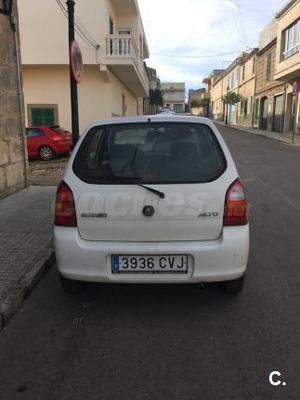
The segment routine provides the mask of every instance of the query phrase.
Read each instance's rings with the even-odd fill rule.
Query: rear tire
[[[41,160],[45,161],[49,161],[53,159],[55,154],[53,150],[48,146],[42,146],[39,150],[39,155]]]
[[[78,294],[82,293],[85,289],[85,283],[81,281],[71,280],[73,279],[68,279],[60,275],[60,281],[64,291],[69,294]]]
[[[243,275],[243,276],[237,279],[229,281],[225,281],[221,283],[221,288],[225,293],[232,294],[238,294],[243,288],[245,279],[245,275]]]

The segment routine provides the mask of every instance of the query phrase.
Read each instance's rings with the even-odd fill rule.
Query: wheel
[[[78,294],[83,292],[85,288],[85,286],[84,282],[65,278],[61,275],[60,276],[60,281],[64,291],[70,294]]]
[[[39,150],[39,155],[42,160],[47,161],[48,161],[54,158],[54,151],[48,146],[42,146]]]
[[[221,283],[221,289],[225,292],[229,294],[236,294],[240,292],[243,289],[245,278],[244,274],[243,276],[237,279],[229,281],[225,281]]]

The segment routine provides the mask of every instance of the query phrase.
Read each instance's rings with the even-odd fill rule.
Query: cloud
[[[185,81],[191,84],[195,82],[193,87],[201,87],[202,76],[207,76],[215,68],[221,68],[228,64],[242,51],[246,51],[246,44],[251,47],[256,47],[258,43],[259,33],[264,26],[273,18],[276,11],[280,9],[287,0],[274,0],[265,2],[263,8],[260,0],[138,0],[151,54],[147,64],[156,68],[161,79],[165,81]],[[189,58],[197,55],[201,58]],[[235,53],[231,55],[224,55],[227,53]]]
[[[232,0],[225,0],[224,3],[226,6],[236,11],[239,11],[239,9],[235,2]]]
[[[160,79],[165,82],[169,81],[176,82],[183,82],[187,81],[192,82],[199,86],[203,79],[203,77],[200,72],[199,67],[195,70],[188,68],[183,68],[181,63],[173,62],[166,62],[162,61],[159,57],[153,57],[149,65],[152,67],[156,68],[159,73]]]

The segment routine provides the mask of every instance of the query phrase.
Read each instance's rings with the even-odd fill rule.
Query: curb
[[[52,266],[55,261],[55,255],[53,249],[49,249],[45,260],[37,262],[17,283],[14,288],[10,288],[8,295],[4,298],[0,300],[0,331],[2,330],[11,318],[19,309],[25,299],[29,295],[40,280]]]
[[[284,144],[296,147],[299,147],[300,145],[300,144],[294,143],[293,143],[288,139],[276,137],[274,137],[270,135],[248,130],[246,129],[242,129],[244,128],[239,126],[233,125],[225,125],[225,124],[214,121],[213,122],[217,125],[222,126],[226,127],[226,126],[232,129],[237,131],[241,131],[246,133],[258,136],[277,141]]]

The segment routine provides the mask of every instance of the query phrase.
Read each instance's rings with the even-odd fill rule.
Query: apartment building
[[[284,122],[282,123],[284,132],[287,133],[300,134],[300,97],[299,93],[300,89],[300,0],[290,0],[287,5],[280,10],[276,16],[277,26],[277,41],[275,63],[274,79],[283,83],[284,89],[282,99],[283,106]]]
[[[287,4],[279,11],[274,19],[259,34],[259,49],[254,49],[249,53],[243,53],[225,70],[213,71],[204,81],[211,99],[211,117],[216,120],[225,120],[226,114],[229,123],[290,134],[300,134],[300,4],[300,0],[289,0]],[[228,92],[236,92],[242,99],[235,105],[225,105],[221,99]]]
[[[164,103],[164,107],[168,107],[169,108],[173,111],[177,113],[184,113],[185,111],[185,83],[170,82],[168,83],[161,83],[161,90],[163,94]]]
[[[158,77],[156,69],[150,67],[146,67],[147,75],[148,73],[149,85],[149,89],[150,91],[154,91],[158,89],[159,89],[159,91],[161,86],[159,77]],[[160,106],[156,104],[152,104],[149,97],[146,98],[144,98],[144,113],[147,115],[155,114],[159,112]]]
[[[149,81],[144,62],[149,56],[149,51],[138,6],[137,0],[89,0],[89,2],[78,1],[75,8],[76,22],[76,39],[79,44],[83,56],[84,68],[83,80],[78,85],[80,132],[93,120],[118,116],[143,114],[143,97],[148,97],[149,89]],[[58,124],[71,129],[71,115],[69,73],[68,26],[65,14],[66,3],[61,0],[23,0],[19,3],[24,89],[27,125],[47,125]]]
[[[19,32],[17,6],[17,0],[12,1],[12,8],[5,7],[9,3],[0,2],[0,35],[1,39],[0,48],[0,198],[12,193],[26,186],[27,170],[27,153],[24,132],[24,117],[23,112],[24,108],[23,101],[21,79]]]
[[[206,90],[205,88],[202,88],[198,89],[190,89],[188,93],[188,104],[189,110],[193,115],[198,116],[204,116],[205,112],[205,111],[201,105],[201,103],[203,99],[206,94]]]
[[[247,127],[251,127],[253,123],[254,106],[255,90],[255,82],[257,62],[257,55],[258,49],[256,48],[249,53],[244,55],[240,67],[240,72],[239,77],[240,77],[238,89],[238,93],[241,97],[241,101],[237,105],[238,111],[236,119],[236,125],[242,125]]]
[[[256,55],[258,49],[254,49],[249,53],[243,53],[236,58],[229,66],[226,70],[218,70],[217,74],[213,71],[203,82],[207,84],[211,100],[211,115],[213,119],[223,121],[227,118],[229,124],[241,124],[247,126],[251,126],[252,122],[252,115],[254,99],[255,85]],[[241,96],[241,101],[236,104],[224,104],[223,97],[228,93],[235,93]]]
[[[255,94],[255,108],[253,126],[263,130],[273,130],[281,133],[283,129],[284,103],[284,88],[283,83],[275,79],[275,66],[277,54],[277,32],[278,24],[276,19],[273,19],[263,30],[260,34],[259,41],[259,51],[257,55],[256,87]]]
[[[204,78],[202,82],[205,86],[206,90],[206,96],[211,99],[210,100],[209,115],[212,119],[213,117],[213,110],[215,107],[215,101],[218,101],[217,110],[217,117],[214,119],[222,119],[223,117],[223,102],[218,100],[222,97],[222,84],[225,83],[221,81],[221,83],[218,87],[221,92],[220,93],[216,93],[216,87],[215,82],[219,79],[217,78],[221,77],[225,70],[223,69],[215,69],[205,78]]]

